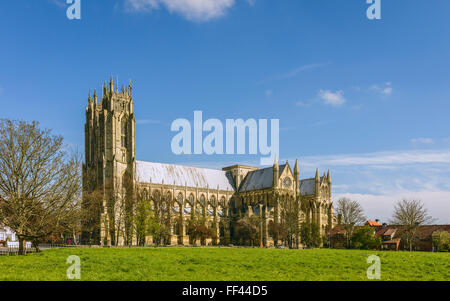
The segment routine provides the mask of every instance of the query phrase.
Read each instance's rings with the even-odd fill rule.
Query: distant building
[[[376,235],[382,238],[382,250],[408,250],[409,247],[404,237],[405,231],[405,227],[396,225],[391,225],[380,228],[376,233]],[[439,231],[446,231],[450,233],[450,225],[425,225],[418,228],[413,240],[413,250],[418,251],[434,251],[433,242],[433,234]]]
[[[0,242],[7,242],[9,243],[16,242],[17,238],[16,235],[10,228],[3,225],[0,225]]]
[[[370,226],[374,228],[374,235],[381,238],[382,241],[381,250],[391,250],[395,251],[402,250],[408,250],[409,247],[404,236],[406,227],[398,225],[388,225],[384,224],[382,225],[377,221],[367,221],[364,226]],[[450,225],[425,225],[419,227],[413,240],[413,250],[418,251],[433,251],[436,249],[433,245],[433,235],[440,231],[446,231],[450,233]],[[329,233],[332,248],[346,248],[346,231],[343,225],[336,225]],[[357,226],[355,230],[362,226]]]
[[[347,247],[346,232],[346,231],[343,225],[337,225],[332,229],[331,229],[329,233],[330,241],[330,247],[338,249],[345,248]]]

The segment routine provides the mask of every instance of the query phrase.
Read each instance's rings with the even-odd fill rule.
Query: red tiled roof
[[[395,238],[395,239],[387,241],[381,242],[384,244],[398,244],[396,243],[400,242],[401,239],[399,238]]]
[[[370,221],[369,219],[366,224],[370,225],[368,226],[376,227],[380,227],[382,226],[379,222],[375,221]]]
[[[376,236],[380,236],[384,235],[384,233],[388,231],[388,230],[393,228],[393,227],[391,226],[387,226],[382,228],[381,228],[377,230],[376,235]],[[394,226],[394,228],[394,230],[395,228]]]
[[[383,235],[389,235],[389,236],[393,235],[396,231],[398,229],[394,228],[389,228],[388,230],[387,228],[387,232],[386,230]]]
[[[426,226],[421,226],[418,230],[416,234],[416,237],[420,238],[418,239],[423,239],[428,238],[432,236],[434,232],[439,231],[446,231],[450,233],[450,225],[428,225]]]
[[[422,240],[431,238],[431,237],[434,232],[442,230],[450,233],[450,225],[423,225],[425,226],[420,226],[418,230],[417,231],[415,236]],[[394,235],[394,238],[402,238],[403,235],[405,231],[406,230],[404,226],[396,225],[390,225],[392,226],[387,226],[383,228],[381,228],[376,232],[376,236],[390,235]]]
[[[343,225],[338,225],[336,226],[332,229],[331,230],[329,234],[332,236],[339,234],[345,235],[346,233],[346,231]]]

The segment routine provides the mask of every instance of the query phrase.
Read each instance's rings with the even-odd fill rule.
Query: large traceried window
[[[127,148],[127,122],[124,118],[121,122],[121,146],[125,148]]]

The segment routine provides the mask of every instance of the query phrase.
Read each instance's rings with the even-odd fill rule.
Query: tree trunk
[[[39,242],[35,240],[34,239],[32,243],[36,250],[36,253],[40,253],[41,252],[39,246]]]
[[[19,255],[25,255],[26,253],[25,243],[26,243],[23,237],[19,236]]]
[[[76,233],[74,229],[72,232],[74,245],[77,246],[78,244],[76,236]]]

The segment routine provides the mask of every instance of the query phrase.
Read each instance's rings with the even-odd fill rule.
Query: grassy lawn
[[[367,280],[366,271],[369,266],[366,262],[368,256],[373,254],[381,257],[381,280],[450,280],[450,253],[392,252],[348,250],[290,250],[266,249],[162,248],[160,249],[55,249],[25,256],[0,256],[0,280],[63,280],[67,280],[66,271],[69,266],[66,262],[67,256],[76,255],[81,258],[81,280],[88,281],[102,280],[171,281],[293,281],[316,280],[320,281],[351,280]]]

